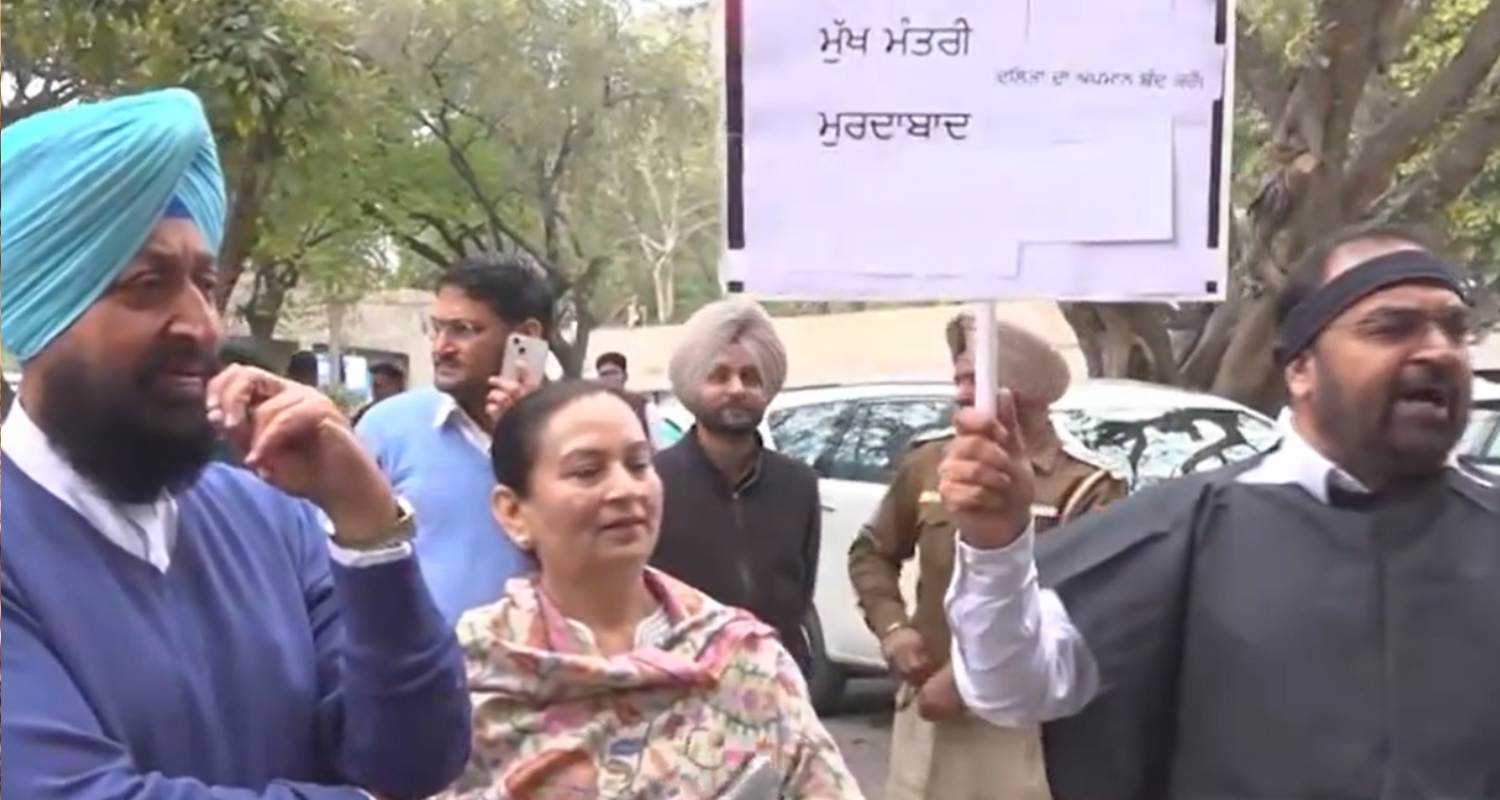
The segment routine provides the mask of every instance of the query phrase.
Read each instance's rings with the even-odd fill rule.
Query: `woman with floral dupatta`
[[[645,429],[621,395],[597,384],[570,382],[551,385],[519,401],[502,416],[495,433],[492,458],[498,483],[492,508],[509,536],[538,559],[539,573],[513,580],[498,603],[466,613],[459,626],[474,709],[474,743],[467,771],[445,797],[454,800],[797,799],[856,800],[861,793],[811,706],[800,671],[771,628],[744,611],[719,605],[702,593],[646,565],[657,540],[663,494]]]

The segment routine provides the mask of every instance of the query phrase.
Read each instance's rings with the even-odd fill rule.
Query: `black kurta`
[[[1457,470],[1364,508],[1326,507],[1298,486],[1236,484],[1248,464],[1143,493],[1043,543],[1037,554],[1044,583],[1056,588],[1100,665],[1102,692],[1080,715],[1044,726],[1049,779],[1058,800],[1106,798],[1378,798],[1392,800],[1500,798],[1500,488]]]
[[[811,655],[801,629],[812,599],[818,564],[822,515],[816,474],[802,463],[774,451],[763,450],[756,470],[741,486],[731,486],[700,446],[694,429],[674,446],[658,454],[654,462],[664,484],[664,510],[659,543],[650,563],[725,604],[746,609],[776,629],[785,646],[806,674]]]

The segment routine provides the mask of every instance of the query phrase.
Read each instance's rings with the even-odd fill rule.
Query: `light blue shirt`
[[[449,623],[454,625],[464,611],[496,601],[502,594],[506,580],[534,569],[531,559],[516,547],[491,513],[490,499],[495,483],[489,452],[489,436],[445,393],[429,387],[408,392],[376,404],[364,416],[356,430],[400,495],[412,504],[417,520],[416,553],[434,599]]]

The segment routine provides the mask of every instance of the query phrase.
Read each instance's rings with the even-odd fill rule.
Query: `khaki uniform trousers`
[[[914,698],[896,713],[893,726],[890,770],[884,795],[887,800],[1052,800],[1045,771],[1039,727],[1000,728],[969,714],[953,720],[933,723],[921,718]],[[904,700],[910,697],[911,687],[903,686],[899,697]]]

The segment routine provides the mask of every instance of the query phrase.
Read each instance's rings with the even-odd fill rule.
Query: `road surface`
[[[836,713],[824,716],[823,721],[833,736],[868,800],[883,800],[883,790],[889,760],[894,682],[887,680],[858,680],[850,682],[842,706]]]

